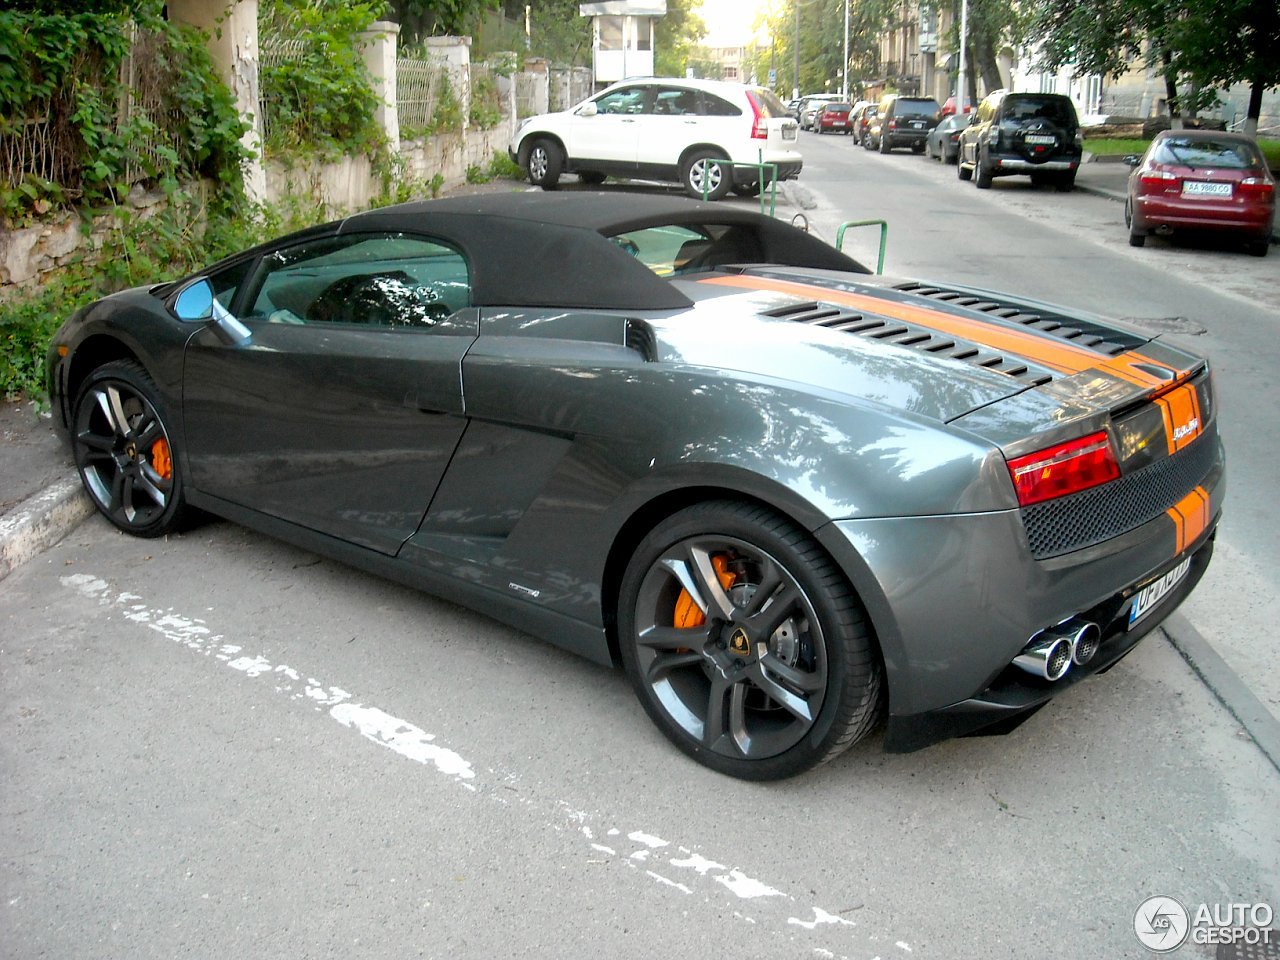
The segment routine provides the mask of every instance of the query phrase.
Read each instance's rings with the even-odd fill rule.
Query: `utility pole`
[[[794,47],[793,53],[794,65],[793,63],[794,78],[793,95],[792,100],[800,97],[799,78],[800,53],[799,49],[800,31],[800,4],[799,0],[793,0],[795,12]]]
[[[960,39],[956,99],[956,114],[965,114],[964,108],[967,95],[965,66],[966,62],[965,56],[967,37],[967,22],[968,0],[962,0],[960,33],[958,34]]]
[[[842,77],[842,101],[849,102],[848,68],[849,64],[849,39],[850,17],[850,0],[845,0],[844,7],[844,23]]]

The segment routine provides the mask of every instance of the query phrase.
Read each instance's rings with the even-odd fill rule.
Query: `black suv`
[[[1081,159],[1083,141],[1073,102],[1065,95],[1042,93],[1011,93],[1001,90],[993,93],[981,102],[968,127],[962,131],[958,145],[958,175],[961,180],[974,179],[978,188],[989,188],[994,177],[1013,175],[1030,175],[1033,184],[1052,184],[1062,191],[1072,190]]]
[[[886,154],[896,147],[908,146],[916,153],[923,153],[929,132],[939,123],[942,109],[935,99],[894,95],[887,95],[880,101],[878,118],[873,123],[870,134],[871,144],[864,140],[864,146]]]

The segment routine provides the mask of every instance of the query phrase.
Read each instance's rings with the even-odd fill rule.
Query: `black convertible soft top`
[[[781,221],[722,203],[704,203],[683,198],[621,193],[528,191],[477,195],[407,203],[360,213],[342,221],[338,232],[397,230],[427,233],[456,245],[470,261],[473,305],[657,310],[686,308],[691,303],[683,293],[607,238],[621,233],[658,225],[731,225],[754,232],[766,264],[866,272],[863,267],[823,242]]]

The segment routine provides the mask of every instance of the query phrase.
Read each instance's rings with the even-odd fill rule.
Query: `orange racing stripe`
[[[1203,428],[1196,388],[1191,385],[1184,385],[1154,400],[1163,415],[1168,452],[1171,455],[1187,446],[1199,436]]]
[[[895,319],[917,323],[934,331],[970,340],[990,348],[1013,353],[1063,374],[1069,375],[1092,369],[1100,369],[1136,386],[1155,389],[1167,386],[1169,381],[1134,366],[1139,362],[1154,363],[1136,354],[1104,359],[1093,351],[1067,343],[1051,341],[1032,333],[1000,326],[974,318],[962,317],[914,305],[897,303],[874,296],[811,286],[805,284],[768,278],[735,275],[706,278],[701,283],[785,293],[856,308]]]
[[[1208,526],[1211,519],[1208,493],[1203,487],[1197,486],[1185,497],[1166,512],[1175,524],[1176,534],[1176,543],[1175,554],[1180,554],[1203,533]]]

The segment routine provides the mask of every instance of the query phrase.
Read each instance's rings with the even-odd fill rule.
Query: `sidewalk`
[[[1129,176],[1132,171],[1130,167],[1122,162],[1120,157],[1112,157],[1098,158],[1094,157],[1079,166],[1076,179],[1077,189],[1113,199],[1123,203],[1127,197],[1127,185]]]

